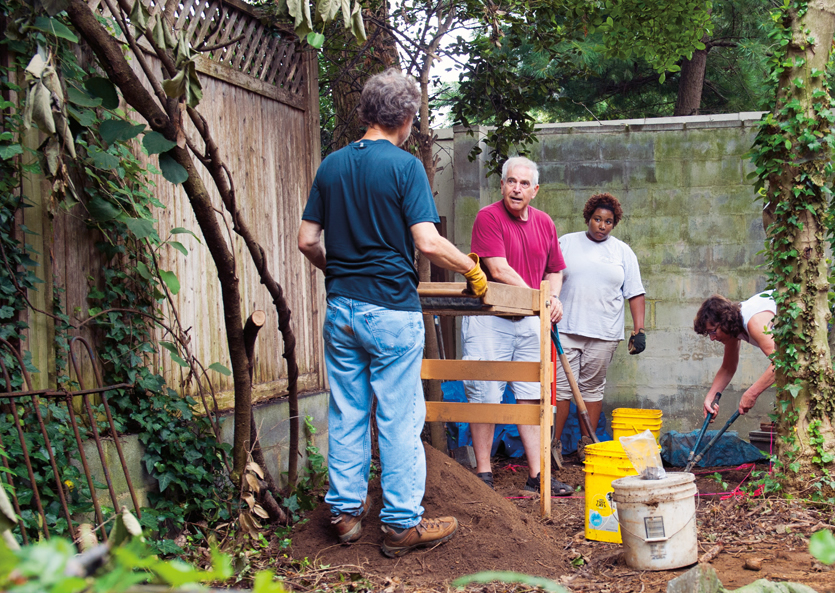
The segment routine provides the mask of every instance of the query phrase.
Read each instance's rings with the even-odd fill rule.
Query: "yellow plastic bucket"
[[[618,543],[622,542],[619,524],[611,503],[613,489],[612,480],[637,474],[619,441],[615,440],[587,445],[585,449],[585,537],[590,540]]]
[[[652,432],[657,442],[659,442],[662,423],[662,410],[645,409],[619,408],[612,411],[612,416],[611,425],[613,433],[613,438],[616,442],[621,436],[632,436],[648,429]]]

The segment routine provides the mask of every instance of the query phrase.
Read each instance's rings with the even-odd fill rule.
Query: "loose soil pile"
[[[482,571],[507,570],[550,578],[573,591],[646,592],[666,592],[667,582],[688,569],[657,572],[634,571],[623,563],[620,545],[586,540],[583,529],[584,500],[582,491],[570,497],[553,497],[551,519],[540,519],[538,495],[523,490],[528,467],[499,459],[494,460],[495,491],[489,489],[471,471],[427,445],[427,487],[423,503],[427,517],[453,515],[459,519],[459,531],[452,540],[434,549],[417,550],[399,559],[388,559],[380,551],[383,535],[378,515],[382,504],[379,478],[368,487],[373,509],[364,522],[361,540],[347,546],[337,545],[329,521],[329,509],[323,503],[308,515],[308,521],[293,532],[290,556],[298,562],[306,558],[316,566],[329,566],[315,577],[316,569],[305,571],[303,589],[309,589],[311,581],[362,579],[371,584],[353,590],[422,591],[446,591],[449,582],[460,576]],[[727,494],[714,479],[707,477],[712,470],[698,474],[699,499],[697,512],[700,555],[721,543],[722,549],[711,563],[725,587],[733,589],[762,578],[803,583],[822,593],[835,593],[835,573],[808,554],[808,535],[822,528],[833,528],[833,508],[810,509],[789,501],[734,496],[721,500]],[[585,479],[582,464],[569,461],[565,469],[555,474],[560,480],[580,489]],[[722,472],[731,490],[750,475],[750,468]],[[760,572],[742,569],[748,559],[763,560]],[[287,584],[293,586],[294,575],[287,571]],[[494,591],[484,587],[472,590]]]

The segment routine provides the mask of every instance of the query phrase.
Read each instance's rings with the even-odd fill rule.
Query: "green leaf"
[[[110,119],[102,122],[99,128],[99,132],[103,140],[108,144],[112,144],[117,141],[127,142],[137,136],[146,129],[144,124],[134,124],[128,121],[117,119]]]
[[[519,583],[540,588],[551,593],[568,593],[568,590],[551,580],[544,578],[508,571],[484,571],[472,575],[468,575],[457,578],[451,584],[455,587],[463,587],[471,583],[488,583],[496,581],[504,583]]]
[[[177,227],[170,230],[171,235],[182,234],[188,234],[195,238],[197,241],[202,243],[199,238],[195,233],[188,229],[181,227]]]
[[[96,147],[92,147],[88,152],[88,154],[92,160],[95,167],[100,169],[111,170],[116,169],[120,166],[120,162],[119,158],[107,152],[103,151]]]
[[[285,593],[285,590],[281,584],[281,581],[275,579],[275,576],[273,572],[269,570],[262,570],[257,573],[254,580],[252,591],[252,593]]]
[[[84,86],[94,97],[100,98],[102,107],[109,109],[115,109],[119,107],[119,96],[114,84],[106,78],[102,77],[92,77],[85,81]]]
[[[179,355],[179,351],[173,343],[166,341],[160,341],[159,343],[160,345],[171,353],[175,355]]]
[[[163,281],[168,287],[172,294],[176,295],[180,290],[180,285],[179,281],[177,277],[174,273],[170,271],[160,270],[159,274]]]
[[[145,219],[135,218],[129,218],[124,221],[129,230],[134,234],[137,239],[143,239],[156,234],[153,222]]]
[[[159,484],[159,491],[162,492],[168,487],[173,480],[173,476],[168,472],[167,472],[159,476],[158,480]],[[139,2],[139,0],[136,1]]]
[[[180,366],[184,368],[188,368],[189,365],[186,363],[184,359],[177,355],[172,354],[171,357],[174,362]]]
[[[310,46],[316,49],[320,49],[325,41],[325,37],[323,34],[313,31],[307,34],[307,41]]]
[[[145,134],[142,141],[143,146],[150,155],[158,154],[166,152],[177,146],[176,142],[168,140],[161,133],[154,131],[152,131]]]
[[[70,102],[83,107],[99,107],[102,103],[102,99],[96,97],[92,97],[86,93],[72,86],[67,86],[67,97]]]
[[[186,247],[180,243],[176,241],[167,241],[168,246],[169,245],[184,255],[187,256],[189,252],[188,251]]]
[[[20,144],[12,144],[8,145],[0,145],[0,158],[4,159],[4,160],[13,158],[16,155],[24,153],[23,148]]]
[[[174,160],[170,154],[166,153],[159,154],[159,160],[160,168],[165,179],[174,184],[180,184],[184,182],[188,179],[188,174],[187,170]]]
[[[144,34],[146,32],[149,19],[151,15],[148,9],[141,0],[136,0],[130,14],[130,21],[136,28]]]
[[[136,269],[139,274],[143,279],[147,280],[151,280],[153,276],[152,275],[146,264],[142,262],[138,262],[136,265]]]
[[[835,564],[835,537],[831,531],[825,529],[815,533],[810,537],[809,544],[809,553],[819,560],[823,563],[828,565]]]
[[[98,221],[103,222],[111,220],[115,218],[121,214],[121,211],[115,206],[96,195],[87,205],[87,209],[91,216]]]
[[[37,17],[31,27],[33,28],[55,36],[56,37],[65,39],[73,43],[78,43],[78,38],[73,32],[57,19],[46,17]]]
[[[221,364],[217,362],[211,364],[208,368],[209,370],[213,370],[225,376],[231,376],[232,372],[228,368]]]

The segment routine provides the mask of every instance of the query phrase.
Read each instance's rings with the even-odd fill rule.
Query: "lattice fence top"
[[[167,9],[176,30],[186,30],[188,38],[193,48],[203,51],[202,55],[214,62],[227,66],[270,85],[283,89],[293,96],[301,97],[305,95],[305,78],[301,52],[296,51],[296,44],[275,29],[263,23],[253,7],[248,6],[238,0],[179,0],[173,13]],[[164,0],[154,1],[142,0],[149,8],[151,15],[166,9]],[[107,9],[102,0],[89,0],[89,4],[93,10]]]

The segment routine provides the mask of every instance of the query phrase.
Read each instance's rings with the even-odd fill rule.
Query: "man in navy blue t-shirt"
[[[377,398],[376,418],[379,434],[383,507],[380,515],[385,535],[381,551],[392,558],[416,548],[448,541],[458,528],[456,518],[424,519],[421,503],[425,491],[426,463],[420,436],[426,415],[420,373],[424,344],[424,328],[417,290],[418,276],[414,261],[415,247],[435,265],[464,274],[477,297],[483,295],[488,284],[475,256],[468,257],[439,235],[434,224],[439,221],[430,185],[420,161],[398,147],[409,137],[421,95],[415,81],[392,69],[371,78],[364,87],[358,110],[368,132],[359,140],[325,158],[315,178],[299,231],[299,248],[312,263],[325,272],[328,304],[323,332],[326,364],[330,386],[328,463],[330,487],[325,500],[331,505],[332,521],[341,544],[355,541],[361,537],[361,521],[370,509],[367,492],[371,458],[370,419],[373,397]]]

